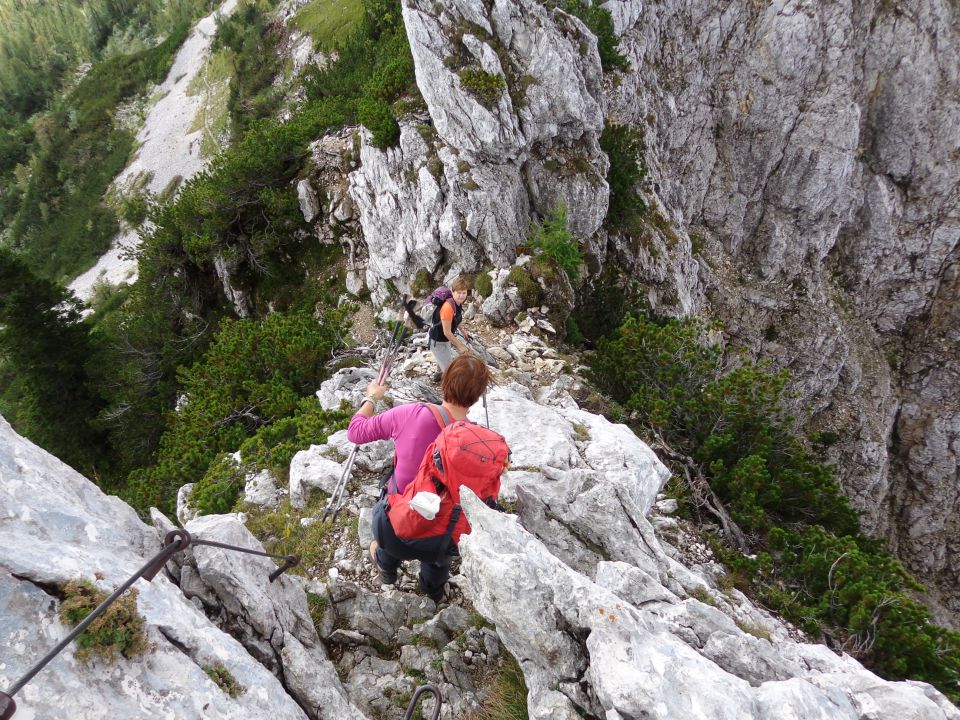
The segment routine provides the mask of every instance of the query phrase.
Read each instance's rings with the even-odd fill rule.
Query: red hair
[[[484,361],[475,355],[460,355],[453,360],[444,372],[441,382],[441,389],[445,401],[458,406],[469,408],[482,396],[493,377],[491,372]]]

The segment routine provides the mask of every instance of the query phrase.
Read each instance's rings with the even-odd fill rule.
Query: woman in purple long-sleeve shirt
[[[383,398],[388,386],[379,384],[375,379],[368,384],[363,402],[351,420],[348,429],[348,439],[357,445],[380,440],[393,439],[395,444],[394,467],[387,489],[390,494],[403,492],[416,475],[426,449],[436,438],[443,427],[453,422],[466,419],[470,405],[482,395],[492,377],[485,363],[474,355],[461,355],[464,361],[457,364],[457,370],[448,376],[446,372],[440,385],[445,399],[440,407],[419,403],[400,405],[378,415],[374,414],[376,401]]]
[[[362,444],[378,440],[393,439],[395,444],[394,471],[387,492],[402,492],[415,476],[427,447],[435,440],[441,429],[436,416],[428,405],[420,403],[400,405],[378,415],[373,415],[375,399],[381,399],[388,386],[378,384],[374,379],[367,387],[367,396],[357,413],[353,416],[348,428],[348,439],[353,443]],[[466,418],[468,409],[444,401],[441,407],[447,414],[446,423]]]
[[[492,377],[485,363],[474,355],[463,355],[454,359],[444,374],[441,384],[444,399],[438,418],[429,405],[417,403],[398,406],[378,415],[374,415],[375,401],[383,397],[387,387],[372,381],[367,388],[367,394],[357,413],[352,417],[348,430],[348,440],[358,444],[379,440],[391,439],[395,441],[394,475],[387,487],[388,495],[374,506],[372,517],[372,532],[375,539],[370,548],[370,556],[379,569],[381,583],[395,584],[400,564],[405,560],[420,559],[420,588],[436,602],[441,602],[455,547],[440,557],[434,541],[400,540],[393,533],[389,518],[389,497],[395,493],[402,493],[417,473],[426,449],[440,433],[441,425],[465,419],[470,406],[480,398]]]

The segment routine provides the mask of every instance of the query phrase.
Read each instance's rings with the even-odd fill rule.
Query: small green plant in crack
[[[404,668],[403,672],[405,676],[409,677],[415,681],[419,684],[425,683],[427,679],[426,675],[423,671],[416,668]]]
[[[500,98],[506,86],[504,78],[501,74],[490,73],[483,70],[472,68],[466,68],[458,73],[463,86],[486,107],[492,108]]]
[[[478,611],[474,610],[469,613],[469,622],[472,627],[479,628],[491,628],[495,627],[481,614]]]
[[[591,435],[588,428],[584,425],[575,422],[573,425],[575,439],[582,442],[590,441]]]
[[[717,604],[714,598],[706,588],[702,587],[698,587],[688,594],[689,596],[705,604],[715,607]]]
[[[236,679],[233,675],[222,662],[217,661],[211,665],[202,666],[204,671],[223,692],[232,698],[237,698],[247,690]]]
[[[308,610],[315,627],[319,627],[322,623],[326,611],[330,604],[329,598],[326,594],[322,594],[307,592],[307,598]]]
[[[522,671],[517,661],[506,652],[503,659],[499,664],[495,674],[487,683],[480,708],[469,715],[470,720],[520,720],[529,717],[527,702],[527,689]],[[550,689],[559,690],[559,684],[554,684]]]
[[[762,640],[770,640],[770,632],[764,628],[757,626],[751,624],[740,620],[736,620],[736,626],[744,632]]]
[[[88,662],[95,654],[111,664],[120,656],[130,659],[144,654],[150,647],[144,628],[145,622],[137,607],[137,589],[130,589],[97,618],[76,638],[77,648],[75,655],[81,662]],[[64,624],[74,626],[85,620],[92,611],[109,596],[86,580],[72,580],[61,587],[64,598],[57,613]]]

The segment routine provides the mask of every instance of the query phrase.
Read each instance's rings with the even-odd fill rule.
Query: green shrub
[[[372,145],[381,148],[386,148],[395,145],[399,139],[400,133],[399,125],[391,113],[389,104],[384,100],[377,98],[364,98],[359,101],[357,115],[358,119],[372,134]]]
[[[112,664],[120,656],[131,659],[144,654],[150,647],[144,630],[145,622],[137,608],[137,589],[129,589],[115,601],[76,638],[77,648],[75,655],[80,662],[87,662],[95,655]],[[107,598],[108,594],[97,589],[91,582],[84,580],[75,580],[67,583],[61,588],[64,598],[57,613],[64,624],[75,626],[81,622]]]
[[[474,283],[474,288],[481,298],[487,298],[492,294],[493,288],[492,280],[489,274],[485,272],[481,272],[477,274]]]
[[[181,368],[177,376],[186,402],[168,417],[168,429],[161,439],[156,465],[150,469],[134,471],[125,493],[135,507],[144,512],[152,505],[167,511],[173,509],[176,491],[182,484],[202,480],[219,454],[237,450],[246,439],[262,428],[295,413],[303,396],[314,391],[328,374],[324,364],[337,343],[346,320],[344,311],[332,311],[319,322],[308,311],[290,314],[274,313],[261,320],[225,321],[203,359],[189,368]],[[221,464],[208,479],[209,492],[200,491],[208,508],[225,508],[229,501],[231,484],[237,482],[228,467]]]
[[[210,464],[206,472],[193,488],[190,495],[190,506],[196,510],[198,515],[219,514],[230,512],[242,494],[245,484],[246,475],[244,466],[236,462],[231,454],[224,454]]]
[[[465,68],[459,72],[459,77],[463,86],[486,107],[491,108],[497,103],[506,87],[506,82],[502,75],[487,72],[481,69]]]
[[[583,0],[563,0],[562,7],[564,11],[577,17],[584,23],[597,38],[598,48],[602,68],[606,72],[617,70],[625,72],[630,71],[631,66],[627,58],[618,51],[619,40],[615,34],[612,20],[609,10],[596,3],[589,4]]]
[[[583,260],[580,245],[570,233],[567,226],[567,210],[564,204],[560,203],[552,214],[543,219],[541,223],[533,225],[527,244],[535,256],[539,255],[547,258],[563,271],[574,285],[578,284]]]
[[[564,336],[565,341],[570,345],[577,346],[582,346],[585,342],[585,338],[581,331],[577,322],[573,315],[568,315],[565,321]]]
[[[542,303],[543,295],[543,290],[525,267],[519,265],[512,267],[507,277],[507,283],[513,285],[518,289],[522,303],[527,308],[538,306]]]
[[[376,70],[368,81],[364,84],[363,93],[365,97],[383,100],[388,102],[411,90],[416,90],[415,84],[411,89],[414,68],[412,55],[404,54],[399,57],[393,58]]]
[[[601,148],[608,156],[610,163],[606,177],[610,188],[610,199],[605,223],[608,228],[628,229],[636,224],[638,217],[645,213],[646,207],[636,188],[646,175],[646,168],[640,158],[643,148],[643,141],[640,131],[629,126],[607,123],[604,127],[599,141]]]
[[[232,510],[242,496],[247,475],[264,470],[271,472],[277,479],[286,479],[290,463],[297,452],[325,442],[330,434],[348,426],[351,411],[324,411],[313,395],[300,399],[294,414],[263,427],[239,446],[240,460],[239,465],[229,453],[214,461],[192,490],[190,502],[200,515],[224,513]]]
[[[641,288],[635,279],[629,276],[629,270],[618,265],[614,262],[608,262],[599,275],[588,277],[579,289],[576,303],[571,316],[575,321],[586,342],[591,344],[616,330],[622,322],[626,314],[646,307],[647,303]]]
[[[142,225],[147,216],[149,205],[148,199],[145,195],[137,193],[129,196],[122,199],[120,215],[131,227],[135,228]]]

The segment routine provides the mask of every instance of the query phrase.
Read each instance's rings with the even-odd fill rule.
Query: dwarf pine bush
[[[548,259],[567,275],[571,282],[575,284],[579,281],[581,267],[583,260],[579,244],[568,230],[566,206],[560,203],[553,212],[539,223],[532,226],[527,245],[535,256],[542,256]]]

